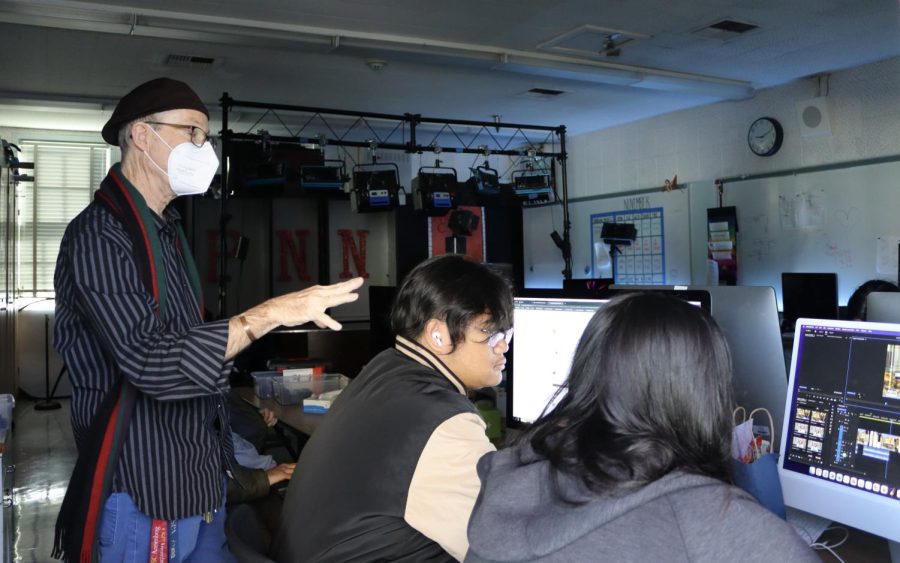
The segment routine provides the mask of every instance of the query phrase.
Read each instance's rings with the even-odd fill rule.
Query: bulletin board
[[[739,285],[766,285],[775,287],[781,309],[781,272],[834,272],[838,274],[839,302],[844,305],[854,289],[867,280],[875,278],[897,281],[900,234],[900,162],[893,161],[843,167],[764,178],[728,182],[725,187],[724,204],[737,207]]]
[[[611,266],[599,268],[594,246],[595,239],[594,226],[595,217],[628,215],[641,221],[657,214],[659,218],[659,234],[655,236],[658,243],[656,250],[658,273],[651,276],[651,281],[632,283],[680,284],[687,285],[691,283],[691,225],[690,188],[680,188],[669,191],[658,189],[636,191],[609,196],[601,196],[572,199],[569,206],[570,213],[573,278],[596,278],[613,276]],[[550,236],[553,231],[562,234],[563,216],[561,204],[523,210],[525,287],[562,287],[562,253],[554,244]],[[645,249],[641,245],[641,269],[644,269],[643,254]],[[652,239],[647,239],[651,246],[647,254],[653,257]],[[651,271],[655,263],[651,262],[648,266]]]
[[[662,285],[666,284],[664,229],[664,209],[660,208],[621,210],[591,215],[591,247],[596,249],[598,244],[603,244],[601,237],[602,225],[607,222],[633,224],[636,229],[636,239],[629,245],[616,245],[617,250],[610,255],[609,262],[615,261],[615,284],[651,284]],[[596,251],[592,257],[592,270],[596,272],[600,268]],[[603,263],[607,262],[604,256]]]

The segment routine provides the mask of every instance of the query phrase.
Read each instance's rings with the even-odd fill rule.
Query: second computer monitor
[[[833,273],[782,273],[783,330],[792,332],[796,320],[801,317],[823,319],[837,319],[839,314],[837,275]]]
[[[873,322],[879,322],[900,323],[900,292],[872,292],[867,296],[866,303],[866,320]]]
[[[733,362],[733,386],[736,405],[746,408],[748,412],[759,407],[765,408],[772,414],[775,426],[772,430],[775,447],[780,443],[783,405],[787,390],[787,375],[775,293],[773,287],[763,286],[690,286],[686,289],[662,288],[651,286],[640,286],[641,291],[665,291],[677,293],[683,291],[698,295],[708,294],[710,313],[723,332],[729,345]],[[634,287],[615,285],[613,289]]]
[[[900,325],[854,321],[799,319],[796,326],[788,393],[784,411],[784,439],[780,450],[779,473],[785,505],[843,523],[895,541],[900,541],[900,442]]]

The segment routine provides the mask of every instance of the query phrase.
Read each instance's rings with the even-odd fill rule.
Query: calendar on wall
[[[597,249],[599,245],[603,245],[600,235],[603,224],[607,222],[634,224],[636,231],[636,239],[629,245],[620,244],[608,248],[610,259],[616,264],[598,264],[598,251],[592,253],[594,275],[599,277],[606,270],[610,277],[615,277],[615,284],[666,284],[666,269],[664,235],[664,215],[662,207],[615,211],[590,215],[591,233],[591,248]]]

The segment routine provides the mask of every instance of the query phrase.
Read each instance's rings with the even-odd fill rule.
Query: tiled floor
[[[76,451],[71,433],[69,400],[61,400],[61,409],[46,411],[38,411],[34,409],[35,402],[21,397],[17,402],[14,412],[15,427],[12,438],[11,456],[16,466],[14,477],[15,519],[16,528],[13,555],[15,561],[28,563],[35,562],[45,563],[52,560],[50,556],[56,517],[76,458]]]

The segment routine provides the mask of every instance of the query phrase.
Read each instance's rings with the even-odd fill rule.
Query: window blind
[[[19,295],[47,296],[53,294],[53,275],[60,243],[68,222],[87,206],[110,166],[110,148],[101,144],[22,141],[22,162],[34,162],[34,183],[19,185],[18,246],[19,261],[17,287]]]

